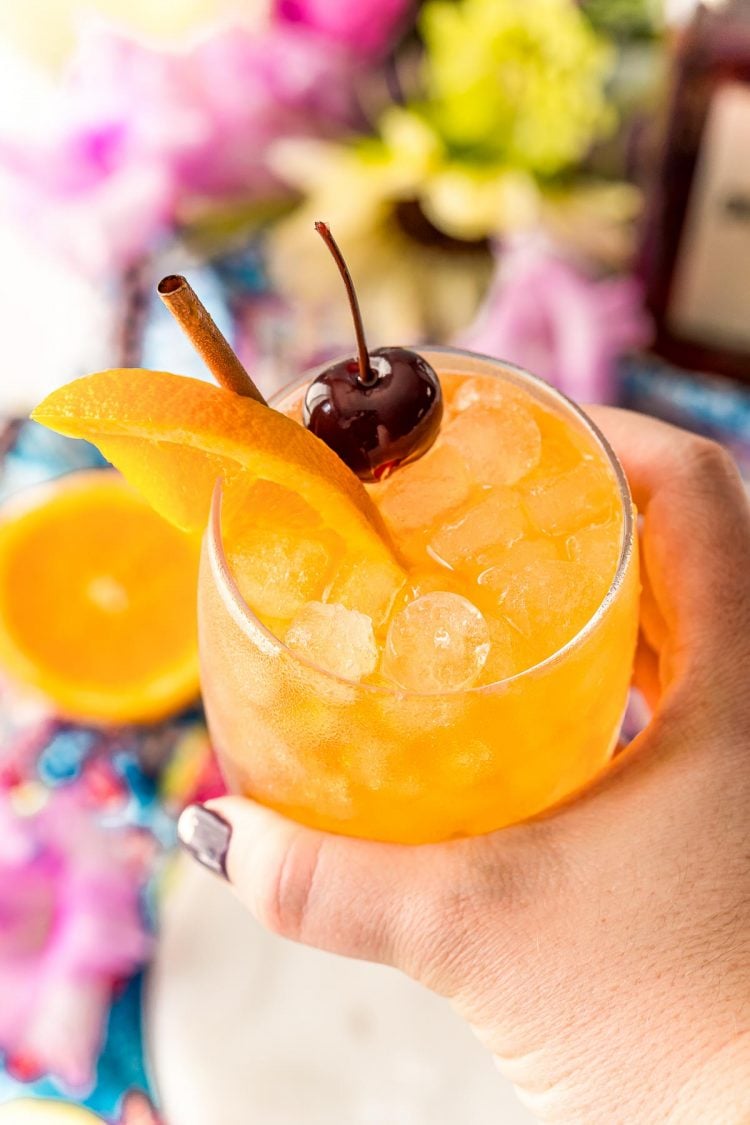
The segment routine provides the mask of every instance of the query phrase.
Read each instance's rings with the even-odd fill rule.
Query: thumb
[[[437,845],[402,846],[332,835],[303,827],[252,801],[237,796],[213,800],[206,806],[190,805],[180,817],[178,832],[182,843],[195,858],[214,871],[225,875],[242,901],[261,924],[279,935],[339,954],[391,964],[421,978],[426,961],[439,965],[447,950],[454,955],[465,910],[456,908],[463,899],[477,901],[466,840]]]

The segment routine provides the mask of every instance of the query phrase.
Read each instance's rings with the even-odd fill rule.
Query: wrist
[[[668,1125],[693,1125],[697,1122],[714,1123],[718,1125],[744,1125],[750,1118],[750,1029],[734,1037],[714,1054],[683,1086],[668,1120]]]
[[[551,1125],[600,1125],[603,1120],[620,1125],[637,1121],[641,1125],[747,1125],[750,1120],[750,1030],[721,1048],[686,1077],[662,1070],[659,1064],[645,1072],[628,1057],[611,1059],[610,1073],[605,1077],[600,1069],[582,1060],[578,1069],[554,1081],[546,1081],[538,1071],[538,1058],[532,1066],[538,1077],[529,1081],[529,1074],[521,1077],[524,1061],[495,1058],[500,1071],[516,1083],[519,1097],[535,1116]]]
[[[750,1122],[750,1006],[737,1001],[749,991],[735,991],[731,1002],[717,1005],[696,987],[692,993],[676,988],[674,978],[641,991],[634,989],[626,999],[610,994],[608,1004],[582,991],[575,1006],[567,1009],[564,1019],[551,1016],[526,1040],[527,1050],[519,1051],[519,1038],[482,1033],[479,1037],[494,1048],[499,1069],[515,1084],[521,1099],[539,1119],[558,1125],[599,1125],[603,1120],[620,1125],[637,1121],[641,1125],[744,1125]],[[497,1052],[498,1040],[505,1039],[503,1051]]]

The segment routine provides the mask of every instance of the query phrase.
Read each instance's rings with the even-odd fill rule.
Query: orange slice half
[[[103,1125],[102,1119],[88,1110],[72,1104],[44,1099],[28,1099],[24,1098],[5,1103],[0,1109],[0,1125]]]
[[[98,722],[139,722],[159,719],[187,704],[199,694],[195,598],[198,563],[197,542],[172,527],[114,472],[76,473],[35,491],[31,498],[6,509],[0,520],[0,660],[12,675],[44,692],[65,716]]]

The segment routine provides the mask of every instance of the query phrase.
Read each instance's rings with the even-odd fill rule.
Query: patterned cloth
[[[750,482],[750,384],[742,385],[726,378],[678,370],[654,358],[639,357],[623,362],[621,369],[621,402],[630,408],[656,416],[719,441],[732,452],[745,479]]]
[[[131,881],[142,934],[152,949],[156,936],[156,893],[167,854],[174,844],[176,819],[185,803],[217,795],[225,790],[207,738],[202,712],[197,708],[155,726],[98,729],[64,721],[44,702],[0,678],[0,996],[2,987],[4,914],[15,909],[12,893],[3,900],[4,862],[3,830],[25,806],[43,809],[54,831],[54,811],[85,821],[89,835],[104,830],[98,850],[106,852],[104,883],[97,898],[105,899],[117,878]],[[116,978],[111,965],[102,967],[92,1001],[90,982],[64,979],[66,967],[72,969],[69,956],[55,976],[55,1002],[46,983],[39,1004],[39,1019],[7,1020],[6,1040],[0,1039],[0,1104],[28,1096],[59,1099],[83,1105],[118,1125],[155,1125],[154,1094],[144,1053],[142,995],[146,960]],[[185,266],[224,333],[241,345],[243,314],[263,302],[266,284],[256,247],[250,247],[215,268],[171,255],[168,263],[154,262],[144,290],[125,311],[124,334],[136,330],[143,364],[207,379],[206,370],[154,295],[157,276]],[[97,450],[85,442],[68,440],[26,419],[0,418],[0,504],[27,488],[75,471],[107,467]],[[83,930],[93,927],[89,939],[112,946],[95,905],[77,902]],[[74,876],[80,859],[72,845],[60,857]],[[49,840],[34,839],[36,851],[49,849]],[[16,871],[21,885],[29,879],[30,868]],[[0,1001],[0,1038],[3,1033],[3,995]],[[78,811],[64,810],[64,802],[78,803]]]
[[[196,708],[156,726],[99,729],[62,720],[47,703],[0,678],[0,869],[6,888],[0,887],[0,981],[4,970],[18,978],[12,958],[17,901],[8,889],[15,871],[26,890],[47,877],[57,896],[65,894],[68,916],[75,902],[80,925],[108,959],[78,934],[72,955],[69,941],[62,961],[54,961],[39,999],[38,1021],[23,1010],[14,1021],[7,1013],[7,994],[3,992],[5,1013],[1,1012],[0,1103],[30,1095],[74,1101],[113,1121],[143,1125],[156,1120],[142,1034],[143,962],[153,944],[155,891],[166,854],[175,839],[175,818],[184,804],[196,794],[203,798],[221,791],[221,782],[211,757],[202,714]],[[0,502],[24,488],[66,473],[105,465],[97,451],[84,443],[66,440],[28,421],[0,421]],[[130,948],[116,961],[128,924],[132,930]],[[128,966],[127,976],[117,976],[117,964]],[[127,894],[131,894],[135,916],[128,914]],[[22,990],[18,1001],[28,1010],[28,999]],[[99,852],[99,868],[92,862],[91,851]],[[61,888],[60,862],[68,873]],[[41,973],[40,960],[34,960],[34,972]],[[86,898],[85,879],[94,898]],[[125,893],[114,886],[124,879]]]

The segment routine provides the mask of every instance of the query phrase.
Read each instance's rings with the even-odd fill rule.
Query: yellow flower
[[[349,146],[311,140],[279,141],[272,150],[272,167],[304,196],[302,204],[287,218],[279,223],[270,235],[269,256],[272,281],[299,309],[300,354],[309,354],[336,337],[347,343],[351,338],[351,323],[340,279],[314,230],[314,221],[328,221],[346,256],[356,284],[371,345],[445,339],[470,321],[483,296],[493,265],[488,245],[456,242],[432,225],[420,203],[428,198],[427,184],[438,183],[445,170],[443,149],[433,131],[417,116],[395,108],[383,119],[381,139],[371,139]]]
[[[544,177],[555,175],[579,161],[598,137],[614,122],[605,95],[605,83],[614,61],[609,45],[596,34],[574,0],[428,0],[419,19],[426,47],[425,72],[427,90],[423,111],[452,152],[465,160],[505,165]]]
[[[329,221],[348,258],[373,343],[447,339],[473,319],[491,273],[490,240],[544,224],[565,242],[580,242],[583,252],[596,251],[610,261],[623,256],[634,193],[625,188],[563,186],[565,178],[612,122],[604,88],[611,62],[610,52],[572,0],[429,0],[422,9],[421,26],[425,42],[425,101],[407,108],[391,107],[380,119],[376,136],[346,144],[300,141],[279,142],[271,152],[272,167],[303,196],[302,205],[271,234],[271,273],[277,287],[310,315],[302,331],[303,353],[332,338],[350,339],[351,331],[338,277],[323,256],[312,225],[316,219]]]
[[[402,188],[407,198],[417,199],[425,215],[437,229],[452,238],[470,242],[488,237],[503,231],[531,225],[539,215],[539,193],[533,177],[524,171],[503,166],[475,164],[451,158],[448,149],[434,128],[424,116],[413,110],[391,107],[380,119],[380,139],[373,144],[373,150],[380,152],[394,195]]]
[[[529,228],[537,220],[540,210],[540,195],[535,181],[527,173],[511,169],[485,169],[449,163],[434,175],[424,186],[421,202],[424,212],[437,228],[457,239],[472,240],[507,231]]]
[[[635,246],[636,222],[642,210],[642,196],[640,190],[632,184],[617,182],[584,182],[569,187],[546,193],[543,199],[540,220],[544,228],[556,243],[569,249],[574,254],[601,264],[611,270],[629,269]]]

